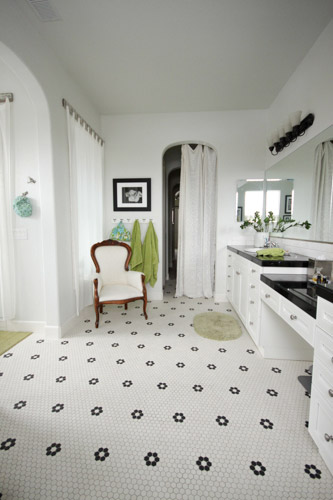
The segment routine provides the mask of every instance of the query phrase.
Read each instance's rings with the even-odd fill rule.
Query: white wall
[[[333,19],[324,30],[315,43],[271,105],[267,112],[267,125],[266,138],[284,122],[289,114],[297,110],[302,110],[304,117],[309,113],[314,113],[315,117],[314,124],[308,129],[303,137],[299,137],[296,142],[292,144],[276,156],[272,156],[266,147],[266,162],[267,168],[276,163],[328,127],[333,124],[333,101],[332,97],[333,75]]]
[[[155,227],[159,241],[160,264],[157,283],[153,289],[148,286],[148,299],[162,299],[162,258],[163,212],[162,201],[163,175],[162,160],[164,151],[171,145],[183,142],[206,143],[216,149],[218,161],[217,253],[216,270],[216,298],[225,298],[225,255],[226,245],[241,243],[250,238],[249,244],[253,243],[253,234],[249,232],[244,233],[239,228],[239,223],[235,222],[236,186],[237,179],[252,177],[262,177],[264,168],[265,111],[237,111],[231,112],[128,115],[102,116],[102,134],[106,141],[105,187],[108,194],[106,198],[106,222],[105,235],[109,234],[112,225],[111,221],[112,217],[128,217],[129,213],[113,212],[112,179],[116,177],[152,177],[152,211],[146,215],[155,219]],[[133,213],[131,217],[142,217],[142,212]]]
[[[30,95],[37,115],[39,170],[40,176],[42,240],[43,250],[43,272],[45,303],[45,320],[50,333],[59,334],[59,327],[75,316],[75,303],[73,290],[70,239],[71,232],[69,221],[69,179],[67,138],[65,112],[60,102],[64,96],[96,130],[100,133],[100,117],[80,88],[70,77],[63,68],[52,51],[40,37],[35,28],[13,0],[1,0],[0,13],[0,31],[1,35],[0,58],[16,75],[19,81],[24,82],[25,87]],[[35,285],[25,282],[25,294],[29,293],[30,287]],[[7,92],[12,88],[6,88]]]
[[[0,59],[1,90],[13,92],[15,101],[12,105],[11,127],[12,133],[13,163],[15,167],[14,186],[15,197],[27,191],[33,207],[33,215],[28,218],[23,218],[13,213],[13,224],[15,229],[26,231],[27,239],[15,239],[16,277],[16,321],[45,321],[45,294],[39,292],[44,290],[43,270],[42,233],[40,211],[41,200],[40,195],[38,148],[37,117],[33,103],[25,87],[13,72]],[[37,180],[36,184],[28,183],[28,175]]]

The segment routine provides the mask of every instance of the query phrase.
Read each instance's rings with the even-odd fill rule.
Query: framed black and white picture
[[[285,214],[291,214],[292,212],[292,195],[286,195],[285,198]]]
[[[151,211],[151,178],[134,178],[132,179],[113,179],[113,206],[114,211]]]
[[[283,216],[283,220],[286,221],[292,220],[291,219],[291,215],[289,214],[284,214]]]

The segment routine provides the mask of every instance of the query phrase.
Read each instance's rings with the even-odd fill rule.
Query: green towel
[[[132,253],[130,264],[131,270],[143,272],[143,257],[142,252],[141,233],[139,221],[136,219],[133,226],[132,235],[132,239],[131,243]]]
[[[158,241],[156,233],[153,225],[151,221],[150,221],[145,237],[142,249],[143,259],[143,271],[145,275],[145,279],[146,283],[150,282],[151,286],[153,287],[157,280],[157,273],[159,260],[158,249]]]
[[[265,249],[257,250],[256,253],[258,257],[283,257],[285,253],[285,252],[283,249],[279,248],[269,248]]]

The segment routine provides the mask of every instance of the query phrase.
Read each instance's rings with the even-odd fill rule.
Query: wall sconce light
[[[313,125],[314,119],[314,114],[310,113],[301,121],[301,111],[296,111],[290,115],[288,119],[285,124],[278,129],[278,131],[274,132],[268,141],[269,145],[269,149],[272,155],[274,156],[281,152],[284,148],[289,146],[291,142],[295,142],[299,136],[303,136],[308,128]]]

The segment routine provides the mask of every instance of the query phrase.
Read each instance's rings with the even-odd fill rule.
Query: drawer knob
[[[333,441],[333,436],[326,433],[325,432],[324,437],[327,442],[332,441]]]
[[[228,294],[230,291],[231,290],[227,290]]]
[[[228,257],[230,258],[231,256],[229,253]]]
[[[250,304],[253,304],[256,303],[252,300],[250,300]]]
[[[254,273],[257,271],[255,269],[251,269],[251,272]]]
[[[231,275],[228,275],[228,278],[231,278]]]
[[[270,294],[266,293],[265,296],[265,298],[270,298]]]
[[[228,268],[231,268],[231,265],[228,265]]]
[[[253,285],[249,286],[253,289],[255,288],[255,285]]]
[[[251,325],[255,324],[251,321],[248,323]]]
[[[242,274],[238,271],[236,271],[236,274],[238,275]]]
[[[333,397],[333,389],[329,389],[328,392],[329,396],[332,397]]]
[[[297,316],[293,314],[291,314],[290,317],[291,320],[296,320],[297,318]]]

